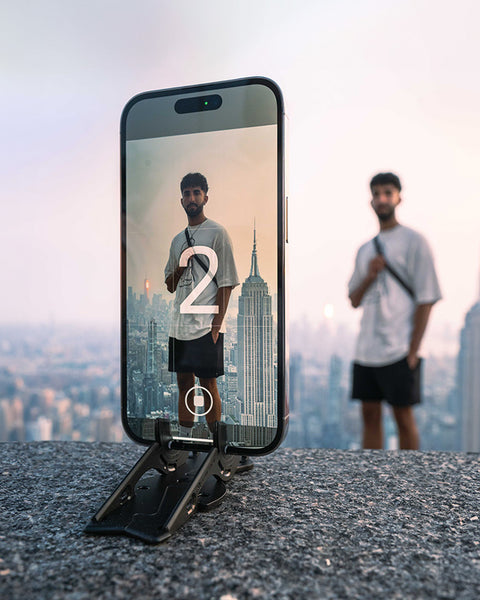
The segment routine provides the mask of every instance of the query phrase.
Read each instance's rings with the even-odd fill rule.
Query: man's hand
[[[215,314],[212,321],[211,332],[213,341],[216,344],[219,337],[220,329],[222,325],[224,317],[226,312],[232,289],[234,289],[230,286],[226,287],[222,287],[218,288],[216,298],[216,303],[218,306],[218,313]]]
[[[385,258],[381,255],[377,255],[370,261],[367,278],[372,282],[376,279],[379,273],[385,268],[386,264]]]
[[[168,276],[165,281],[167,288],[170,293],[174,293],[176,291],[177,285],[186,267],[177,267],[176,271],[171,275]]]
[[[407,357],[407,362],[410,369],[413,370],[416,368],[419,362],[419,358],[417,354],[415,353],[409,353]]]
[[[416,307],[413,320],[413,328],[408,355],[407,356],[407,362],[410,368],[414,369],[417,365],[419,361],[418,353],[420,346],[429,318],[433,304],[429,303],[427,304],[420,304]]]
[[[216,344],[219,337],[220,327],[218,326],[219,327],[212,326],[212,328],[211,333],[214,344]]]
[[[367,290],[377,277],[379,273],[383,270],[386,265],[385,259],[381,255],[377,255],[370,261],[369,265],[367,275],[361,284],[349,296],[351,303],[354,308],[358,308],[360,305],[364,295]]]

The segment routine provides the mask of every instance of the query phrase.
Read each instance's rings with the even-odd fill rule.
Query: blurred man
[[[371,205],[379,220],[379,235],[361,246],[357,253],[354,272],[348,285],[349,297],[354,308],[363,307],[363,312],[353,367],[352,399],[362,400],[363,448],[378,449],[383,448],[382,399],[391,404],[396,423],[400,449],[419,449],[419,435],[412,406],[421,402],[420,391],[421,358],[418,353],[428,322],[433,304],[442,298],[430,248],[424,237],[415,231],[398,223],[395,212],[401,201],[401,184],[398,176],[392,173],[380,173],[371,178],[370,189],[372,194]]]

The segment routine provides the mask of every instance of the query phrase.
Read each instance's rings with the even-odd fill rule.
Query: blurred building
[[[472,452],[480,452],[480,299],[469,311],[465,318],[465,323],[460,336],[460,350],[458,360],[457,385],[461,408],[462,450]]]

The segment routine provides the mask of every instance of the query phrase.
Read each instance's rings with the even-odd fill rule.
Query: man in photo
[[[363,307],[363,312],[353,367],[352,399],[362,400],[363,436],[363,448],[378,449],[383,448],[382,399],[391,404],[398,431],[400,449],[419,449],[419,435],[412,406],[420,402],[420,378],[421,360],[418,354],[421,342],[427,326],[433,304],[442,298],[431,251],[425,237],[413,230],[398,223],[395,212],[401,201],[401,184],[398,176],[392,173],[380,173],[371,178],[370,187],[372,196],[371,205],[377,216],[379,224],[379,235],[361,246],[356,257],[354,272],[348,285],[349,297],[354,308]]]
[[[179,423],[181,435],[190,435],[194,422],[195,409],[203,394],[203,408],[210,430],[214,431],[215,423],[221,419],[221,401],[217,385],[216,378],[224,374],[223,353],[224,320],[232,290],[239,282],[233,255],[232,243],[225,228],[208,218],[203,211],[208,201],[208,184],[205,176],[199,173],[188,173],[181,181],[181,204],[187,215],[188,226],[173,238],[165,271],[165,281],[168,291],[175,294],[173,314],[169,334],[169,371],[176,372],[179,391]],[[199,377],[199,386],[195,384],[195,377]]]

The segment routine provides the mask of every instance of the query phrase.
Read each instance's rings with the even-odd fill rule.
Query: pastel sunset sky
[[[480,244],[480,35],[480,3],[473,0],[446,1],[258,0],[196,2],[163,0],[113,1],[16,0],[1,3],[1,143],[2,218],[0,222],[1,287],[0,322],[73,322],[114,325],[119,323],[120,224],[119,219],[119,122],[122,109],[131,96],[142,91],[256,75],[269,76],[282,87],[289,119],[289,189],[290,319],[306,319],[315,326],[327,316],[335,323],[355,327],[360,314],[350,308],[345,291],[358,245],[375,235],[377,224],[369,205],[368,181],[377,171],[394,170],[404,183],[403,202],[397,213],[401,222],[423,232],[433,248],[444,298],[434,311],[427,344],[435,344],[446,327],[458,332],[465,314],[479,294]]]

